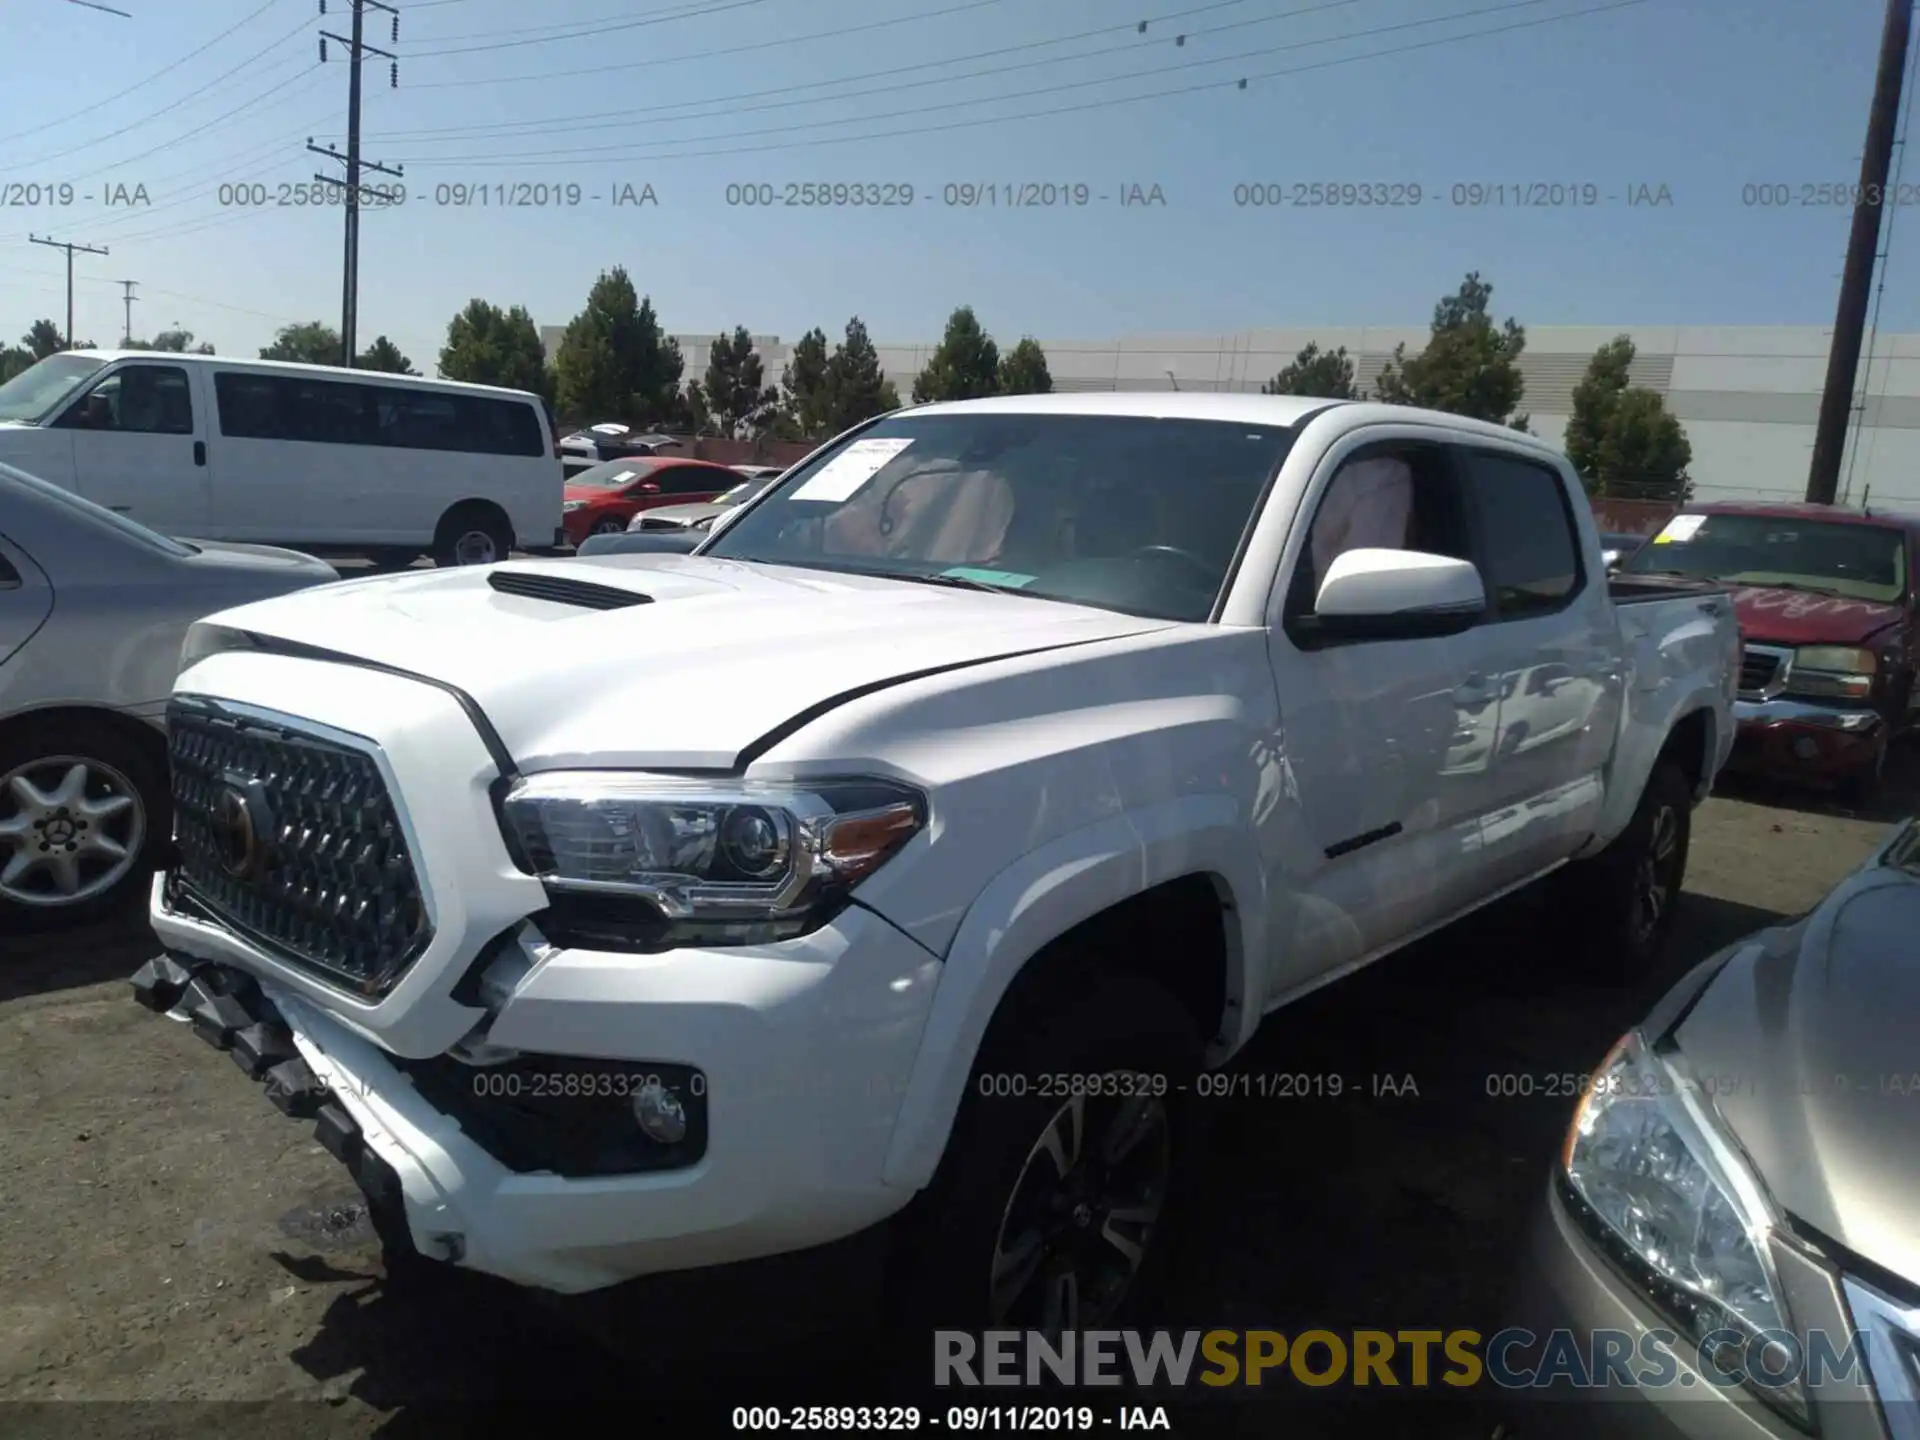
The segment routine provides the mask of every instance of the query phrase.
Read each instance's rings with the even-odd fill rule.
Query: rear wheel
[[[95,722],[67,720],[21,723],[0,738],[0,932],[44,929],[88,923],[131,903],[147,882],[172,821],[165,763],[130,737]]]
[[[889,1285],[889,1307],[903,1334],[922,1344],[930,1328],[1023,1328],[1049,1333],[1097,1327],[1132,1312],[1149,1298],[1157,1275],[1155,1244],[1195,1135],[1191,1081],[1199,1068],[1202,1042],[1181,1004],[1160,986],[1134,976],[1093,971],[997,1020],[972,1074],[937,1175],[902,1220]]]
[[[505,516],[496,506],[480,502],[469,502],[450,509],[437,527],[433,552],[436,565],[442,567],[491,564],[507,559],[515,538]]]
[[[596,535],[625,533],[628,527],[626,520],[619,518],[608,518],[596,522],[588,533]]]

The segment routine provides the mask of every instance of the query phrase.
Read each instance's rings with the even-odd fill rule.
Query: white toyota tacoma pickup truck
[[[349,582],[223,612],[190,632],[170,716],[177,836],[150,903],[163,952],[135,978],[136,997],[224,1049],[353,1170],[395,1259],[446,1261],[564,1296],[655,1274],[798,1252],[869,1230],[888,1237],[892,1304],[955,1326],[1097,1325],[1127,1301],[1196,1127],[1195,1075],[1227,1063],[1275,1009],[1550,871],[1582,910],[1539,953],[1560,966],[1575,926],[1623,969],[1653,957],[1681,886],[1690,820],[1730,748],[1739,644],[1729,599],[1707,585],[1610,582],[1579,481],[1556,451],[1513,431],[1420,410],[1279,396],[1106,394],[1005,398],[898,410],[836,439],[722,524],[697,553],[521,562]]]

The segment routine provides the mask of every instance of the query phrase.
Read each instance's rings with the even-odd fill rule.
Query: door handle
[[[201,440],[195,440],[193,448],[194,465],[203,467],[207,464],[205,442]]]

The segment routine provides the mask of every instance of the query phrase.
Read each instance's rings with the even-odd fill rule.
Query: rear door
[[[1622,696],[1621,647],[1603,573],[1592,573],[1573,507],[1578,502],[1559,468],[1530,452],[1467,444],[1455,451],[1475,530],[1475,556],[1490,594],[1491,612],[1482,631],[1483,663],[1470,682],[1499,696],[1489,768],[1489,807],[1485,826],[1486,862],[1498,884],[1509,884],[1566,859],[1592,831],[1599,814]]]
[[[53,427],[72,434],[75,489],[85,497],[167,535],[209,536],[212,473],[208,461],[206,406],[199,401],[187,366],[138,361],[112,365],[59,416]]]

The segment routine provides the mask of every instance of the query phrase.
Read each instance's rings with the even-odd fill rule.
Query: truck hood
[[[1768,587],[1736,587],[1731,591],[1744,640],[1795,645],[1821,644],[1858,645],[1903,619],[1900,607],[1861,600],[1831,597]]]
[[[843,698],[915,676],[1020,654],[1166,629],[1172,623],[1019,596],[967,592],[886,579],[680,555],[631,554],[416,572],[340,583],[222,612],[209,623],[391,667],[459,688],[474,700],[524,771],[582,765],[729,768],[770,731]]]
[[[1870,1261],[1920,1285],[1920,1052],[1915,1048],[1911,1018],[1920,1008],[1920,967],[1913,963],[1912,937],[1920,924],[1920,876],[1876,860],[1847,880],[1803,921],[1753,937],[1711,982],[1676,1031],[1677,1044],[1697,1076],[1713,1078],[1714,1104],[1749,1156],[1763,1184],[1783,1210]]]

